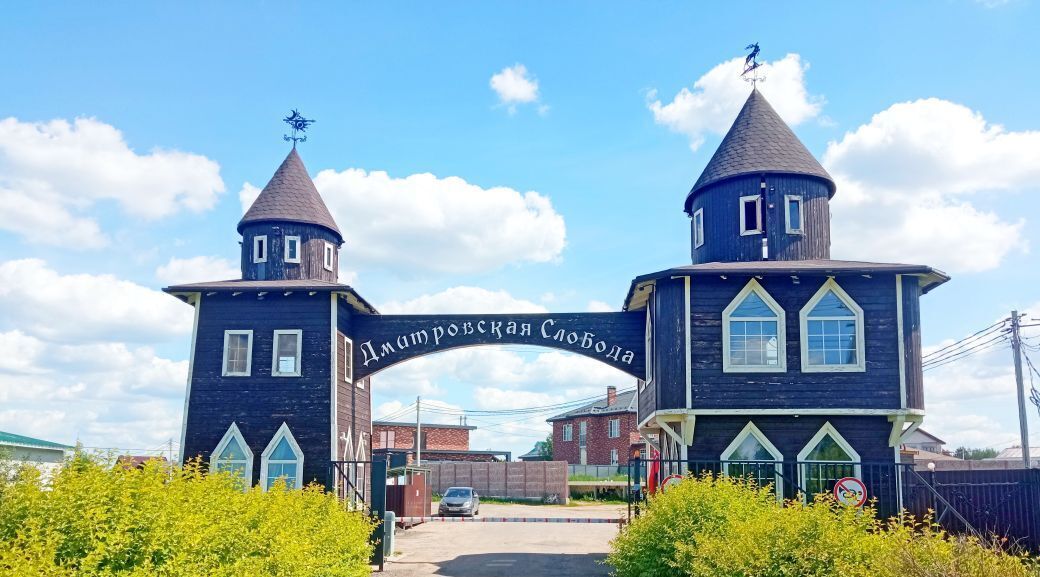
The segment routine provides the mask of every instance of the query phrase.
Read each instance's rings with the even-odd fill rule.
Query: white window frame
[[[573,424],[568,423],[562,426],[562,441],[567,442],[573,441]]]
[[[343,337],[344,355],[344,380],[348,383],[354,383],[353,372],[353,342],[351,338],[345,336]],[[358,388],[364,388],[363,379],[359,379],[356,384]]]
[[[644,353],[645,357],[645,373],[646,379],[643,380],[641,391],[648,384],[652,382],[654,377],[654,362],[655,354],[654,345],[655,345],[652,309],[653,293],[651,292],[650,299],[647,304],[646,312],[645,333],[644,337],[645,341]]]
[[[284,253],[284,262],[289,263],[300,263],[301,261],[302,245],[300,236],[285,236]],[[290,245],[292,241],[295,241],[297,249],[296,249],[296,258],[290,258]]]
[[[262,489],[266,492],[269,488],[268,481],[268,470],[270,461],[269,456],[275,449],[283,437],[286,438],[296,457],[296,463],[295,488],[300,489],[303,485],[303,474],[304,454],[296,441],[289,428],[287,423],[283,422],[261,455],[261,477],[260,481]],[[276,461],[276,463],[283,463],[283,461]]]
[[[720,456],[723,475],[728,476],[727,463],[741,463],[756,462],[728,458],[744,441],[749,436],[754,437],[766,450],[772,457],[775,469],[774,489],[778,500],[782,500],[784,496],[782,471],[783,455],[776,446],[772,444],[769,440],[753,422],[749,421],[747,425],[738,433],[734,439],[722,452]]]
[[[866,372],[864,314],[863,309],[841,287],[833,278],[829,278],[800,311],[800,338],[801,368],[802,372]],[[808,328],[809,314],[818,303],[825,297],[827,293],[832,292],[848,307],[855,313],[856,321],[856,364],[830,365],[813,365],[809,363],[809,356],[808,343],[809,337]],[[847,317],[811,317],[815,320],[843,320]]]
[[[225,377],[232,377],[243,376],[247,377],[251,375],[251,358],[253,339],[253,330],[224,330],[224,340],[222,356],[222,367],[221,374]],[[229,372],[228,367],[228,343],[230,335],[241,335],[243,334],[247,335],[246,370],[243,372]]]
[[[804,204],[802,195],[785,195],[784,200],[784,213],[786,233],[791,234],[804,235]],[[798,209],[798,214],[799,228],[792,228],[790,220],[790,203],[797,201]]]
[[[740,232],[741,236],[753,235],[762,233],[762,199],[760,194],[745,196],[740,197],[738,205],[739,211]],[[753,229],[747,229],[744,214],[744,208],[745,204],[752,201],[756,204],[756,222],[757,228]]]
[[[324,242],[324,248],[323,261],[324,269],[328,271],[333,271],[335,262],[335,248],[333,244],[328,242]]]
[[[757,373],[786,372],[786,318],[784,310],[759,283],[753,277],[722,312],[723,373]],[[776,318],[758,317],[740,317],[741,321],[777,321],[778,357],[778,365],[733,365],[730,361],[730,316],[750,293],[756,293],[777,316]]]
[[[704,234],[704,219],[703,217],[704,209],[700,208],[694,212],[693,216],[694,244],[695,249],[703,245],[705,241]]]
[[[618,449],[612,448],[610,451],[610,464],[615,466],[619,464],[619,457],[618,453],[619,453]]]
[[[849,444],[828,420],[809,441],[797,455],[800,487],[806,487],[808,482],[807,476],[807,465],[813,463],[839,463],[852,465],[854,469],[854,477],[862,478],[861,458],[857,451]],[[850,462],[807,461],[808,455],[827,434],[854,460]]]
[[[620,438],[620,418],[608,419],[608,438]]]
[[[588,446],[588,421],[583,421],[578,422],[579,426],[578,441],[580,449]]]
[[[220,453],[225,449],[232,439],[236,440],[242,449],[245,456],[243,482],[243,491],[248,491],[252,486],[252,478],[254,454],[245,440],[235,422],[233,422],[228,429],[212,453],[210,459],[210,471],[217,471]]]
[[[271,377],[299,377],[302,373],[302,330],[298,329],[273,330],[272,351],[272,360]],[[278,343],[280,335],[295,335],[297,340],[296,357],[294,365],[295,371],[291,372],[280,372],[278,365]]]
[[[269,247],[266,235],[258,235],[253,237],[253,242],[252,263],[263,263],[267,262]],[[263,251],[263,256],[258,258],[258,248],[262,245]]]

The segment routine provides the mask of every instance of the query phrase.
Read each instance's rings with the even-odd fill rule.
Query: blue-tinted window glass
[[[757,293],[751,292],[731,314],[731,317],[740,317],[744,318],[751,317],[757,317],[776,318],[777,316]]]
[[[810,312],[808,316],[813,317],[854,317],[855,313],[843,302],[837,296],[834,292],[829,291],[816,305]]]

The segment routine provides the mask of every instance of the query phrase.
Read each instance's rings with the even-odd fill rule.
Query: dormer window
[[[786,371],[785,314],[782,308],[761,286],[755,279],[751,279],[748,283],[723,311],[723,372],[781,372]]]
[[[253,244],[252,263],[263,263],[267,261],[267,235],[260,235],[253,237]]]
[[[285,248],[284,261],[287,263],[300,263],[300,236],[285,236]]]
[[[333,244],[325,241],[324,246],[324,266],[325,270],[330,271],[334,271],[334,265],[335,249]]]
[[[741,236],[747,235],[761,234],[762,230],[761,221],[761,196],[757,195],[751,196],[744,196],[740,198],[740,212]]]
[[[832,279],[828,279],[800,312],[802,372],[861,372],[865,370],[864,347],[864,330],[863,311],[847,293]]]
[[[693,219],[693,232],[694,248],[698,248],[704,244],[704,228],[703,207],[694,212]]]
[[[785,195],[785,208],[786,230],[787,234],[804,234],[803,223],[803,208],[802,197],[797,195]]]

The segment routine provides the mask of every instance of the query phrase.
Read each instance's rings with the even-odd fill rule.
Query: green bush
[[[692,576],[697,577],[1022,577],[1037,574],[1029,559],[1003,553],[972,538],[951,538],[928,523],[915,524],[896,519],[883,524],[876,520],[874,510],[842,507],[822,496],[809,505],[796,500],[780,504],[773,493],[741,479],[704,477],[691,478],[650,499],[645,511],[614,539],[608,561],[618,577]]]
[[[108,466],[78,454],[46,483],[32,467],[21,468],[12,479],[0,480],[0,575],[83,576],[310,576],[349,577],[369,575],[371,522],[362,515],[344,510],[335,497],[314,486],[301,490],[242,491],[233,479],[223,474],[205,475],[196,464],[174,469],[173,474],[157,460],[140,469]]]

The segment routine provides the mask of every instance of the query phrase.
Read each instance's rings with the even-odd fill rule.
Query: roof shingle
[[[312,224],[324,227],[335,233],[342,242],[342,236],[332,216],[313,183],[300,157],[294,147],[288,155],[238,224],[239,234],[247,224],[259,222],[292,222]]]

